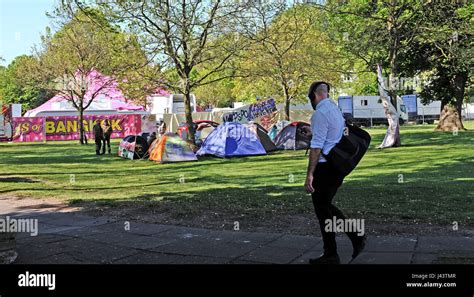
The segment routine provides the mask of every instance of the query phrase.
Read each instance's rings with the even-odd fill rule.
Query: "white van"
[[[345,116],[349,116],[356,123],[361,125],[370,126],[380,124],[388,124],[384,108],[380,96],[339,96],[338,101],[338,105]],[[398,121],[402,124],[408,120],[408,116],[406,107],[401,99],[399,97],[397,103],[397,108],[400,117]]]
[[[401,95],[402,99],[407,108],[408,112],[409,120],[418,123],[428,123],[432,124],[435,120],[439,120],[441,107],[441,101],[433,101],[426,104],[423,104],[420,97],[415,94],[409,95]]]

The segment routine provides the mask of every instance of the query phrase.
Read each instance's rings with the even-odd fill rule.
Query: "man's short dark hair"
[[[308,97],[310,100],[314,100],[314,94],[318,87],[323,84],[327,86],[327,90],[329,94],[330,88],[329,84],[323,81],[316,81],[311,84],[311,85],[308,92]]]

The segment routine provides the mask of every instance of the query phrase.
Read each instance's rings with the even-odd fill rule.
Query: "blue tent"
[[[266,153],[265,149],[255,133],[242,124],[233,122],[225,122],[213,130],[208,136],[197,153],[197,155],[214,155],[218,157],[229,157],[255,155],[265,155]]]

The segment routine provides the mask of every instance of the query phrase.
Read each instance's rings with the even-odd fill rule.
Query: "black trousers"
[[[99,154],[100,152],[102,141],[100,138],[96,138],[95,141],[96,149],[96,153]]]
[[[111,151],[110,140],[110,138],[105,137],[103,140],[102,154],[105,154],[106,149],[106,145],[107,145],[108,153],[112,152]]]
[[[315,190],[312,194],[312,199],[316,214],[319,221],[322,236],[324,244],[324,254],[331,255],[337,253],[336,236],[335,232],[329,232],[325,231],[326,223],[328,219],[332,221],[334,216],[338,219],[345,219],[344,215],[336,206],[332,204],[332,201],[337,192],[338,188],[342,185],[344,176],[340,175],[328,162],[318,163],[318,164],[314,173],[313,187]],[[347,234],[351,240],[353,242],[358,239],[356,232],[347,232]]]

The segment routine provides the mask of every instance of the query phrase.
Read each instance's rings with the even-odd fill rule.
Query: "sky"
[[[0,0],[0,56],[6,61],[0,61],[0,65],[7,65],[17,56],[24,54],[31,54],[32,45],[39,44],[41,34],[44,33],[46,26],[51,25],[51,20],[44,14],[48,11],[51,12],[54,8],[55,4],[58,0]]]

